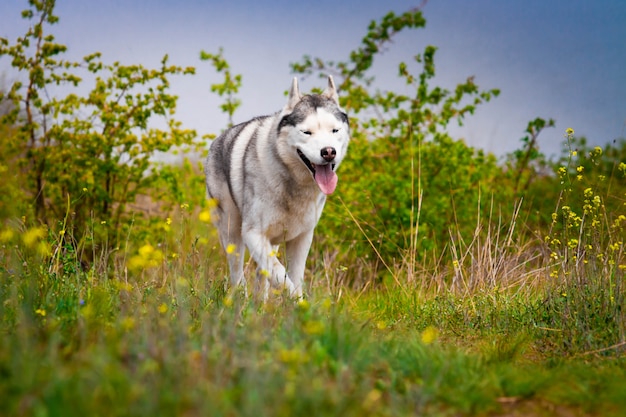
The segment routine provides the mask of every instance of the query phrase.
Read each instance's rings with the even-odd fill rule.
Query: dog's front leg
[[[247,230],[243,236],[245,245],[247,246],[251,256],[257,264],[257,270],[258,278],[266,277],[274,288],[287,289],[290,296],[296,296],[294,284],[288,276],[285,268],[278,259],[275,251],[268,238],[261,233],[254,230]],[[263,290],[266,285],[260,285],[256,288]],[[261,295],[265,298],[266,294]]]
[[[302,298],[303,292],[303,284],[306,261],[310,248],[313,237],[313,229],[300,235],[286,244],[287,266],[289,275],[295,287],[295,293],[298,298]]]

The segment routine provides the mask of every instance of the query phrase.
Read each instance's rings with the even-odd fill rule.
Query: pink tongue
[[[324,165],[315,165],[315,179],[320,189],[324,194],[328,195],[333,193],[337,185],[338,179],[337,175],[332,169],[331,164]]]

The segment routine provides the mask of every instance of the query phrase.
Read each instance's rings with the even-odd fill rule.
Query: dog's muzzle
[[[332,147],[325,147],[320,152],[321,157],[328,163],[332,162],[335,158],[337,154],[336,149]],[[305,156],[303,152],[298,149],[297,148],[297,152],[300,158],[309,169],[315,177],[316,170],[316,166]],[[333,172],[335,168],[335,164],[330,164]]]
[[[314,164],[305,156],[303,152],[298,149],[296,150],[300,158],[308,168],[312,174],[313,178],[323,193],[327,195],[333,193],[337,184],[337,176],[334,171],[337,164],[332,163],[335,159],[337,154],[335,149],[331,147],[321,149],[320,154],[323,160],[323,164]]]

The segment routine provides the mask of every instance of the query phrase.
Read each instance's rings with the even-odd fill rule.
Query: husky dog
[[[270,284],[279,289],[286,289],[292,297],[302,297],[305,266],[315,227],[321,215],[326,196],[334,192],[338,179],[335,172],[346,154],[350,137],[348,117],[340,107],[333,78],[329,75],[327,88],[322,94],[300,95],[297,78],[293,79],[286,106],[281,111],[269,116],[258,117],[228,129],[212,143],[205,166],[208,197],[216,202],[212,218],[217,228],[222,246],[227,253],[231,285],[246,287],[243,271],[246,246],[257,265],[256,291],[266,300]],[[278,259],[276,254],[279,243],[286,243],[286,268]]]

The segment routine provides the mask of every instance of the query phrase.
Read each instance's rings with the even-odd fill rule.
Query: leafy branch
[[[221,97],[226,96],[225,102],[220,105],[221,110],[228,115],[228,126],[233,126],[233,116],[238,107],[241,105],[241,101],[236,96],[242,83],[242,74],[232,74],[229,64],[223,56],[223,50],[221,47],[216,55],[201,50],[200,59],[211,63],[218,73],[223,73],[224,78],[222,83],[216,83],[211,85],[211,91],[218,94]]]
[[[361,115],[361,127],[365,130],[360,133],[372,138],[407,138],[410,132],[416,132],[415,138],[423,138],[427,132],[437,139],[437,132],[446,127],[451,120],[456,120],[461,124],[464,117],[474,112],[477,105],[488,101],[500,93],[497,89],[480,91],[474,81],[474,77],[470,77],[453,91],[438,87],[431,88],[429,82],[435,75],[434,57],[437,48],[428,45],[422,53],[415,56],[414,61],[422,70],[416,75],[411,72],[411,65],[401,61],[398,66],[398,73],[412,89],[414,95],[410,96],[387,91],[372,90],[375,78],[368,74],[374,63],[377,56],[383,53],[397,35],[405,30],[425,27],[425,21],[420,8],[413,8],[399,15],[392,12],[387,14],[379,21],[372,21],[368,27],[367,34],[362,38],[360,46],[351,52],[347,61],[326,61],[306,55],[300,62],[292,63],[291,68],[294,73],[305,75],[331,73],[340,79],[341,103],[351,114]],[[374,115],[368,117],[366,111]]]

